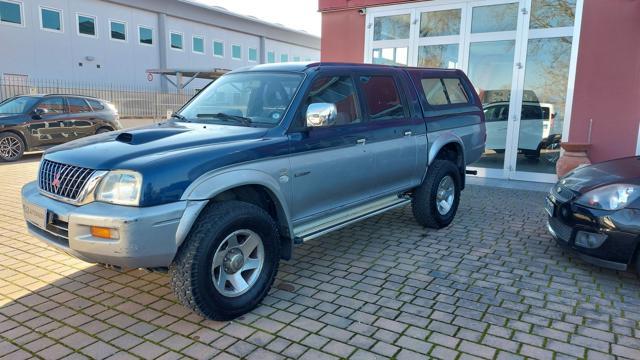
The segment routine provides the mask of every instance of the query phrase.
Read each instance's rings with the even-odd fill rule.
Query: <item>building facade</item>
[[[0,74],[6,82],[18,82],[25,79],[64,80],[76,83],[148,85],[158,88],[168,85],[157,76],[148,76],[146,69],[211,70],[215,68],[232,69],[248,65],[267,62],[318,60],[320,41],[318,37],[246,16],[242,16],[216,7],[209,7],[185,1],[168,0],[0,0]],[[193,81],[191,87],[201,87],[205,81]]]
[[[463,0],[403,1],[393,0],[318,0],[322,16],[322,60],[362,62],[409,66],[456,68],[464,70],[471,79],[483,102],[487,123],[487,149],[482,159],[474,165],[480,176],[551,182],[556,180],[555,163],[560,155],[559,142],[590,143],[589,158],[595,162],[625,156],[640,155],[640,50],[636,38],[640,31],[640,0]]]

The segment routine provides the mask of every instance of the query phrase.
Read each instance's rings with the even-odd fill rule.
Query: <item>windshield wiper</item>
[[[241,116],[236,115],[232,115],[224,113],[220,113],[208,114],[204,113],[206,114],[197,114],[197,118],[214,118],[219,119],[225,121],[234,121],[241,124],[245,126],[251,126],[253,121],[249,118]]]
[[[187,122],[191,122],[187,118],[180,114],[176,113],[172,113],[171,116],[171,118],[175,118],[181,120],[179,121]]]

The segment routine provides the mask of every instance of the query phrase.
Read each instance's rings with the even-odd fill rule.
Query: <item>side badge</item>
[[[282,175],[279,177],[279,181],[282,183],[287,183],[289,181],[289,177],[286,175]]]

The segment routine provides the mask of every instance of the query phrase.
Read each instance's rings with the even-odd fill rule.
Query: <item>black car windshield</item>
[[[26,96],[21,96],[19,97],[11,98],[6,100],[0,104],[0,114],[23,114],[27,112],[38,102],[40,98],[36,97]]]
[[[178,121],[185,121],[203,123],[212,122],[240,126],[273,127],[279,123],[290,104],[295,93],[303,78],[303,74],[264,72],[245,72],[226,75],[217,80],[201,92],[188,104],[179,113]]]

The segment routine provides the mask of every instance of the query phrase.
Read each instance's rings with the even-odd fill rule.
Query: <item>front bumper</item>
[[[127,268],[156,268],[169,266],[177,251],[178,243],[176,234],[179,224],[187,206],[187,200],[151,207],[133,207],[94,202],[81,206],[76,206],[57,201],[41,194],[35,181],[23,186],[22,193],[23,204],[32,204],[42,209],[46,209],[46,218],[44,227],[27,221],[28,230],[33,235],[57,249],[87,262],[107,264]],[[116,229],[119,235],[118,239],[110,240],[95,237],[91,235],[90,226],[98,226]]]
[[[599,266],[622,271],[627,270],[634,259],[640,240],[640,233],[633,231],[634,229],[625,226],[618,220],[631,216],[638,216],[630,213],[638,210],[625,209],[616,211],[605,211],[589,209],[570,202],[562,203],[552,196],[547,199],[554,204],[554,209],[548,218],[547,227],[551,235],[556,239],[557,243],[578,253],[579,257],[589,263]],[[587,248],[576,244],[576,237],[579,231],[606,235],[604,242],[596,248]]]

